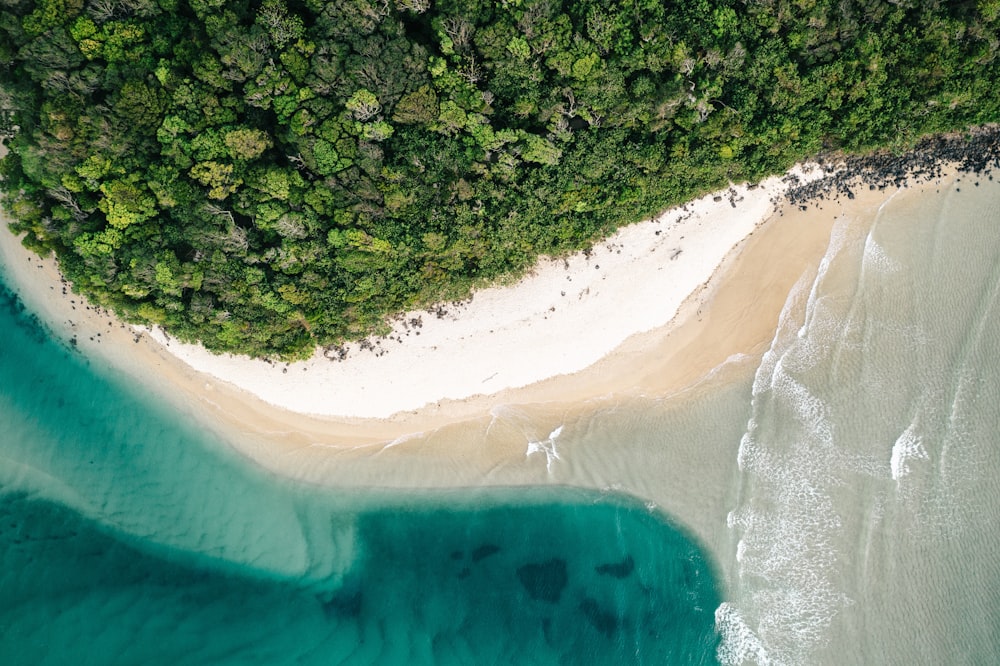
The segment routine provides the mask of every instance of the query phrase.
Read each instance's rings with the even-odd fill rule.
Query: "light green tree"
[[[252,160],[258,158],[273,145],[269,136],[263,130],[247,128],[239,128],[226,133],[224,139],[225,144],[229,154],[234,160]]]
[[[156,206],[155,199],[145,186],[140,183],[138,175],[134,175],[125,179],[112,180],[101,184],[100,191],[104,195],[97,205],[105,213],[108,223],[115,228],[122,229],[149,219],[156,215]]]
[[[234,168],[232,164],[226,164],[210,160],[196,164],[191,168],[190,173],[191,177],[209,188],[208,196],[213,199],[222,200],[226,198],[235,191],[243,182],[242,178],[234,176]]]

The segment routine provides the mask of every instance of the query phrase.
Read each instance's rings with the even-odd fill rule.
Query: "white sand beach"
[[[513,285],[479,290],[465,304],[444,304],[439,311],[409,312],[397,320],[389,336],[343,347],[343,359],[336,352],[319,350],[308,361],[284,364],[213,354],[199,346],[173,341],[159,329],[146,332],[191,367],[248,392],[270,404],[294,412],[333,417],[380,418],[456,400],[523,387],[556,376],[579,372],[612,352],[633,335],[663,327],[673,320],[686,300],[702,291],[723,261],[774,212],[772,199],[786,186],[776,177],[751,190],[743,185],[710,195],[649,221],[626,227],[586,252],[563,258],[542,260],[528,276]]]
[[[894,234],[908,235],[912,209],[954,206],[957,192],[980,187],[948,172],[941,179],[901,189],[854,187],[852,196],[784,206],[761,222],[742,217],[758,211],[743,201],[704,226],[738,218],[751,230],[719,254],[704,256],[708,279],[688,282],[675,309],[658,312],[667,322],[640,333],[649,321],[614,302],[592,300],[594,322],[613,317],[625,340],[582,370],[491,393],[451,399],[412,393],[430,405],[373,419],[307,415],[267,403],[245,388],[198,370],[176,356],[177,343],[162,344],[92,308],[61,281],[53,261],[35,258],[10,234],[0,229],[0,262],[9,283],[57,334],[69,339],[98,371],[106,359],[114,374],[127,373],[126,387],[163,401],[171,418],[188,419],[210,435],[172,438],[165,450],[207,445],[214,455],[244,456],[253,475],[265,472],[330,488],[353,501],[392,496],[399,489],[448,489],[423,495],[459,499],[486,487],[561,486],[627,494],[677,519],[720,565],[718,576],[726,601],[717,617],[734,664],[761,647],[760,636],[795,653],[803,643],[802,624],[838,647],[871,635],[872,654],[899,631],[901,614],[873,626],[871,613],[889,593],[902,595],[904,611],[915,607],[911,592],[925,586],[935,595],[923,614],[937,618],[954,605],[956,581],[968,575],[945,559],[936,571],[919,548],[929,535],[954,549],[954,562],[965,562],[967,542],[981,542],[981,511],[968,509],[966,541],[954,539],[960,521],[949,485],[929,522],[926,503],[905,522],[912,501],[924,498],[913,483],[923,471],[947,482],[913,433],[910,389],[897,389],[898,373],[871,366],[871,384],[841,383],[840,396],[858,389],[860,401],[878,413],[891,385],[904,417],[874,438],[862,421],[863,455],[797,434],[812,434],[816,402],[785,374],[772,376],[777,341],[798,338],[805,357],[841,334],[841,315],[878,289],[852,292],[858,274],[875,271],[904,284],[938,251],[932,239],[909,246],[891,242]],[[563,264],[544,263],[522,286],[552,272],[569,283],[603,271],[620,257],[634,257],[618,239]],[[588,286],[647,284],[696,246],[690,245],[675,259],[621,261],[612,275],[589,280]],[[522,344],[572,345],[578,337],[601,349],[585,323],[569,331],[543,312],[527,320],[535,335]],[[905,311],[889,345],[905,367],[937,341],[922,334]],[[982,449],[969,456],[963,429],[955,429],[949,464],[963,473],[974,466],[982,470]],[[292,399],[311,389],[304,379],[318,368],[305,364],[267,369],[284,378]],[[758,375],[783,384],[777,417],[755,388]],[[838,368],[818,373],[833,386],[840,371],[854,377],[866,348],[858,345]],[[474,339],[441,356],[447,369],[482,352]],[[805,325],[814,293],[819,303],[837,306],[808,331]],[[838,351],[882,324],[878,317],[864,316]],[[746,437],[756,436],[768,461],[745,466]],[[398,348],[423,350],[430,332],[412,327]],[[964,388],[969,414],[982,412],[977,383]],[[957,412],[953,398],[940,402],[939,421],[946,424]],[[453,316],[429,321],[458,325],[484,295]],[[965,347],[961,320],[954,346],[941,352],[942,359]],[[645,229],[657,240],[655,222],[628,228],[621,235]],[[974,582],[960,594],[975,609]],[[906,271],[898,271],[907,247],[915,247]],[[883,211],[891,211],[896,222],[877,226]],[[517,366],[522,358],[512,354],[497,366]],[[989,496],[970,483],[965,496]],[[403,386],[421,386],[402,369]],[[843,270],[844,293],[831,284]],[[794,456],[773,444],[780,435]],[[839,423],[857,424],[850,409]],[[989,545],[975,552],[988,564]],[[310,363],[346,367],[319,357]],[[895,308],[896,290],[882,300]],[[991,341],[978,346],[988,360]],[[360,360],[389,360],[367,352]],[[987,279],[983,303],[992,303]],[[454,378],[442,369],[443,387]],[[799,623],[780,633],[790,617]],[[953,624],[964,627],[965,610]],[[946,285],[937,297],[952,297]]]

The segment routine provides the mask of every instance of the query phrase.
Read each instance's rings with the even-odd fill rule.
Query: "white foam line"
[[[546,458],[546,465],[547,471],[551,473],[552,463],[557,460],[562,460],[556,447],[556,440],[562,432],[564,426],[560,425],[552,431],[547,439],[540,441],[528,441],[526,452],[526,459],[537,453],[543,453]]]
[[[829,492],[830,484],[836,484],[843,457],[835,450],[833,429],[825,402],[800,377],[833,349],[830,337],[837,332],[827,320],[838,315],[825,304],[822,286],[830,268],[849,242],[846,219],[836,225],[831,242],[814,278],[804,274],[787,298],[776,333],[755,374],[752,396],[752,414],[739,446],[737,461],[744,478],[740,504],[727,515],[727,524],[736,539],[737,599],[718,608],[715,619],[723,639],[718,654],[723,664],[802,664],[825,639],[825,632],[836,612],[850,601],[834,588],[833,575],[837,562],[831,539],[843,527]],[[777,419],[784,425],[778,432],[766,426]]]
[[[927,450],[923,447],[922,438],[918,432],[916,423],[911,423],[897,439],[892,448],[890,460],[890,470],[892,479],[898,482],[910,472],[909,461],[919,459],[928,459]]]

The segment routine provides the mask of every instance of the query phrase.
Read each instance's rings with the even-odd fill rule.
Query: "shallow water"
[[[513,441],[524,458],[489,470],[480,487],[447,491],[326,489],[277,477],[246,462],[183,408],[143,398],[146,393],[55,342],[8,298],[0,321],[0,432],[5,433],[0,458],[0,663],[184,663],[688,664],[996,663],[1000,650],[1000,469],[1000,232],[1000,184],[968,175],[961,182],[901,193],[869,216],[839,221],[819,275],[806,275],[790,295],[769,349],[762,358],[738,357],[700,385],[677,396],[585,405],[574,411],[539,406],[499,408],[488,423],[442,430],[436,438],[460,438],[480,447],[496,438]],[[400,487],[449,478],[462,462],[396,479]],[[377,460],[338,474],[387,479]],[[338,460],[301,476],[331,479]]]
[[[755,373],[748,424],[737,457],[740,493],[727,522],[736,545],[728,564],[733,585],[717,615],[724,635],[724,662],[792,663],[994,663],[1000,655],[1000,565],[995,553],[1000,545],[1000,449],[996,445],[1000,424],[1000,225],[1000,187],[982,177],[966,176],[957,183],[923,195],[902,191],[869,220],[848,220],[839,225],[818,277],[790,296],[778,332]]]

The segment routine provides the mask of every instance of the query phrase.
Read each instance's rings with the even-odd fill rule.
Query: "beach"
[[[581,303],[577,316],[608,321],[604,307],[616,310],[631,284],[653,284],[672,292],[678,311],[660,310],[664,323],[648,331],[649,314],[636,310],[617,311],[616,334],[625,340],[616,346],[595,338],[587,325],[539,316],[518,344],[573,348],[578,343],[612,348],[580,371],[548,377],[539,371],[533,384],[451,400],[428,392],[424,377],[413,371],[382,376],[382,387],[410,388],[408,400],[427,405],[382,417],[328,416],[303,413],[316,404],[315,394],[350,368],[372,379],[392,358],[432,358],[431,378],[451,382],[451,372],[487,355],[468,330],[492,322],[488,312],[465,310],[472,318],[428,320],[426,333],[403,338],[400,348],[380,357],[370,351],[354,355],[353,364],[320,358],[285,365],[215,355],[139,327],[132,328],[86,302],[62,282],[54,261],[30,254],[7,232],[0,234],[0,257],[25,303],[51,325],[71,350],[142,387],[148,397],[178,411],[255,464],[284,477],[336,488],[456,488],[502,486],[561,485],[626,492],[677,514],[712,551],[727,548],[715,526],[726,520],[726,493],[707,501],[699,489],[711,472],[702,469],[704,452],[676,444],[667,450],[640,442],[611,444],[615,437],[586,438],[594,419],[658,403],[697,413],[700,403],[751,374],[774,339],[783,311],[796,294],[814,282],[835,242],[835,228],[868,224],[885,204],[904,191],[919,199],[959,179],[954,167],[944,167],[940,176],[922,183],[869,185],[855,179],[851,197],[836,194],[840,176],[809,192],[808,205],[793,191],[794,201],[781,202],[775,180],[751,208],[732,207],[722,192],[699,200],[704,210],[719,213],[716,223],[738,218],[746,233],[727,247],[716,241],[701,273],[691,272],[689,284],[657,282],[660,265],[671,265],[670,255],[660,251],[658,262],[621,262],[616,276],[597,280],[605,291]],[[552,275],[567,285],[599,271],[623,243],[607,241],[587,256],[574,257],[568,272],[564,262],[543,262],[536,274],[515,286],[474,297],[472,303],[522,299],[518,289],[550,293]],[[526,348],[523,356],[494,357],[493,370],[510,367],[527,376],[536,357]],[[657,244],[660,221],[629,226],[623,232]],[[257,396],[280,378],[280,407]],[[711,455],[727,461],[737,454],[731,444]],[[726,487],[723,465],[713,486]],[[446,346],[449,324],[460,334]],[[427,350],[426,341],[437,338],[439,350]],[[226,371],[234,382],[218,379]]]
[[[158,328],[148,334],[194,368],[236,386],[279,408],[322,417],[389,418],[399,413],[450,412],[449,403],[504,393],[516,402],[521,398],[508,392],[556,377],[578,373],[615,351],[632,336],[663,328],[676,318],[684,302],[703,302],[712,275],[773,212],[773,202],[787,186],[773,177],[750,191],[745,185],[712,194],[648,221],[626,227],[586,251],[565,257],[542,259],[529,274],[514,284],[477,290],[467,302],[441,304],[431,309],[406,313],[397,317],[389,334],[334,349],[319,349],[308,362],[276,363],[208,353],[200,347],[173,342]],[[620,383],[608,372],[587,381],[594,396],[629,387],[635,380],[631,375]],[[552,398],[566,393],[566,386],[546,391]]]
[[[359,666],[571,665],[840,666],[847,664],[988,664],[1000,662],[1000,103],[1000,1],[763,3],[435,2],[428,1],[250,2],[9,1],[0,12],[0,621],[0,664]]]
[[[54,258],[39,259],[5,229],[0,235],[0,258],[23,300],[75,350],[141,383],[150,395],[180,407],[208,429],[221,432],[243,455],[285,475],[336,485],[438,486],[566,482],[599,485],[571,475],[558,480],[524,454],[575,417],[638,399],[660,400],[685,392],[710,377],[756,362],[772,339],[781,311],[796,284],[811,281],[829,247],[836,221],[866,218],[905,188],[928,193],[980,164],[990,150],[939,136],[929,148],[900,156],[855,157],[828,164],[799,164],[783,176],[727,188],[618,231],[586,251],[562,258],[544,258],[517,283],[475,291],[471,299],[397,317],[392,333],[331,350],[318,349],[308,361],[289,363],[213,354],[198,345],[180,343],[161,330],[127,325],[88,303],[61,278]],[[532,427],[507,431],[495,425],[514,412]],[[421,469],[397,477],[398,460]],[[995,133],[987,129],[975,139],[990,146]]]
[[[542,259],[533,271],[515,284],[477,291],[469,301],[401,316],[388,336],[345,346],[340,353],[320,349],[306,362],[283,363],[212,354],[199,346],[178,342],[161,330],[127,326],[87,302],[61,279],[54,261],[32,255],[5,228],[0,252],[26,302],[51,322],[61,322],[59,334],[81,352],[102,357],[160,391],[204,407],[240,429],[294,440],[322,437],[326,446],[361,447],[396,441],[460,422],[481,419],[502,406],[533,404],[571,404],[640,395],[663,395],[683,389],[734,355],[754,353],[765,342],[789,287],[821,257],[837,209],[777,213],[776,203],[789,185],[774,177],[753,188],[737,185],[624,229],[585,252],[559,259]],[[795,170],[806,183],[823,172],[808,165]]]
[[[585,369],[492,394],[440,401],[380,418],[311,416],[272,405],[177,358],[175,350],[87,305],[61,281],[52,261],[39,261],[5,233],[0,248],[8,282],[53,334],[32,343],[30,322],[10,324],[2,409],[11,438],[3,482],[69,508],[125,544],[138,543],[151,572],[206,556],[205,567],[294,581],[296,589],[340,590],[347,571],[406,570],[399,562],[419,561],[410,586],[346,620],[355,598],[304,595],[308,613],[335,614],[338,649],[421,644],[427,634],[448,635],[449,613],[432,628],[397,639],[380,630],[388,616],[408,627],[412,613],[390,614],[389,607],[424,608],[428,578],[446,588],[478,565],[474,557],[518,541],[509,524],[543,535],[580,510],[564,503],[570,496],[589,508],[625,497],[643,514],[670,521],[705,552],[722,601],[713,608],[721,663],[842,663],[843,656],[906,663],[921,655],[991,654],[990,628],[969,620],[977,608],[994,608],[996,497],[996,346],[997,184],[991,174],[959,173],[945,161],[919,158],[930,169],[913,181],[899,181],[897,167],[800,184],[789,183],[788,199],[726,252],[707,280],[694,284],[669,322],[631,336]],[[601,540],[601,555],[576,562],[578,580],[607,581],[594,567],[624,566],[624,553],[662,540],[617,527],[625,541]],[[548,514],[539,506],[496,522],[461,511],[489,511],[547,493],[566,514]],[[505,572],[582,549],[569,545],[557,554],[534,552],[507,560]],[[501,571],[500,578],[441,599],[478,599],[492,585],[521,585]],[[105,609],[118,624],[117,603],[82,593],[79,607]],[[192,644],[209,635],[239,642],[246,632],[214,632],[192,624]],[[579,599],[566,605],[571,617],[591,622],[601,617]],[[531,326],[542,337],[563,333],[545,317]],[[293,367],[273,369],[291,380],[314,372]],[[78,564],[59,561],[41,568],[77,570]],[[597,529],[597,517],[580,522],[583,535]],[[44,619],[23,621],[24,627],[48,627]],[[418,506],[431,507],[430,517],[414,518]],[[395,544],[400,556],[374,556]],[[384,529],[361,518],[375,512]],[[322,636],[330,624],[308,621]],[[460,537],[483,520],[471,541]],[[348,631],[373,631],[364,641]],[[650,276],[632,269],[633,281]]]
[[[898,170],[884,167],[860,180],[842,173],[820,180],[820,169],[796,169],[794,178],[749,191],[738,189],[734,209],[726,191],[699,200],[703,216],[716,212],[715,225],[737,219],[745,235],[733,234],[725,246],[709,233],[704,242],[711,252],[686,284],[658,282],[660,267],[673,265],[667,252],[649,252],[657,261],[619,263],[616,276],[597,280],[603,291],[586,301],[579,299],[577,317],[591,316],[591,325],[541,316],[518,332],[525,355],[494,356],[492,369],[513,368],[527,376],[537,356],[528,353],[533,343],[569,348],[585,343],[610,349],[578,371],[548,377],[539,371],[533,384],[453,400],[429,393],[423,375],[412,370],[382,377],[382,387],[410,388],[408,399],[427,406],[378,417],[309,415],[317,394],[350,367],[372,379],[394,358],[435,360],[423,371],[448,384],[454,371],[487,356],[468,329],[493,323],[488,311],[465,310],[466,320],[425,318],[427,334],[403,336],[399,348],[381,357],[370,351],[354,355],[353,365],[321,357],[289,365],[218,356],[140,328],[133,328],[88,305],[61,282],[54,262],[30,254],[5,232],[0,248],[27,305],[40,313],[75,350],[144,387],[149,397],[179,410],[207,432],[213,432],[246,459],[284,477],[339,488],[452,488],[498,486],[557,485],[623,491],[679,514],[709,548],[726,548],[714,526],[725,519],[725,493],[706,504],[698,489],[703,477],[680,474],[668,484],[661,473],[645,474],[641,470],[699,468],[700,453],[676,446],[669,451],[580,439],[576,427],[588,431],[593,416],[660,402],[694,408],[701,399],[751,373],[772,341],[790,294],[816,279],[837,225],[863,223],[902,190],[923,197],[958,177],[954,168],[935,161],[922,183],[898,181]],[[552,285],[592,279],[624,243],[609,240],[590,253],[562,262],[542,262],[535,275],[514,286],[474,297],[471,303],[522,299],[518,288],[548,296]],[[646,331],[650,315],[638,309],[617,310],[616,335],[625,340],[616,346],[593,335],[597,322],[610,320],[603,308],[616,309],[633,283],[672,290],[676,311],[660,308],[661,325]],[[656,246],[668,221],[650,221],[622,230]],[[449,347],[439,338],[438,350],[428,350],[426,341],[447,334],[449,324],[459,333]],[[259,398],[276,381],[283,407]],[[682,210],[667,212],[698,228],[701,219]],[[718,451],[721,460],[733,457],[734,451]],[[218,379],[226,371],[234,382]]]

